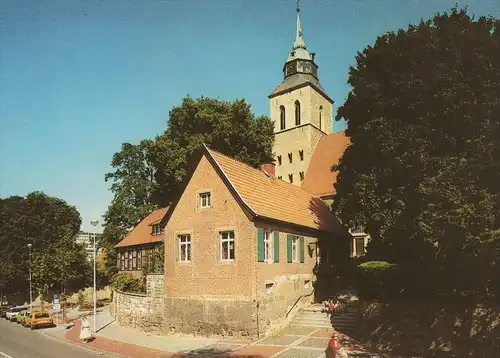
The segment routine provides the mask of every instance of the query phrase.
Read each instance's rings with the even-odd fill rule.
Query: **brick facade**
[[[207,158],[203,156],[166,224],[165,231],[165,329],[169,332],[180,332],[193,334],[255,337],[270,333],[287,322],[298,308],[310,302],[314,278],[313,271],[317,261],[315,246],[319,239],[312,234],[313,230],[299,229],[288,224],[278,225],[263,221],[251,221]],[[265,229],[272,232],[273,244],[272,260],[259,263],[259,230]],[[220,231],[234,231],[234,261],[222,261]],[[297,240],[297,261],[289,262],[289,235],[298,235],[303,238],[303,243]],[[190,259],[182,263],[180,235],[189,235],[190,245]],[[211,204],[210,208],[200,208],[199,194],[210,192]]]

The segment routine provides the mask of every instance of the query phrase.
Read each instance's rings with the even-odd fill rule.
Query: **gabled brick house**
[[[170,206],[162,223],[165,227],[165,324],[172,331],[205,334],[232,334],[240,336],[258,336],[269,332],[285,323],[293,311],[310,300],[313,289],[314,271],[321,262],[321,255],[325,261],[329,251],[335,250],[335,242],[339,248],[346,247],[350,236],[331,213],[327,205],[315,195],[298,187],[275,178],[272,174],[252,167],[205,147],[196,156],[194,169],[188,176],[184,189]]]
[[[150,262],[155,248],[163,242],[164,227],[159,224],[167,211],[168,207],[155,210],[137,224],[131,232],[121,241],[115,247],[117,254],[117,267],[120,272],[126,272],[138,277],[142,274],[142,269]]]

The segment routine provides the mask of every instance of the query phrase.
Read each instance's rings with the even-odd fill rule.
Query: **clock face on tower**
[[[294,74],[298,72],[297,71],[296,62],[291,62],[293,63],[287,63],[286,66],[285,72],[286,76],[289,76]]]

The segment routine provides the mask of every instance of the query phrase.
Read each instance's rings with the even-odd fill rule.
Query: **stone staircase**
[[[333,328],[330,320],[326,313],[322,312],[324,305],[316,303],[302,309],[296,315],[291,322],[292,326],[308,327],[327,328]]]
[[[358,327],[359,317],[359,303],[356,291],[352,290],[343,290],[338,293],[329,297],[335,301],[337,299],[344,302],[345,306],[345,313],[341,314],[334,314],[331,319],[327,314],[328,313],[322,312],[325,306],[321,303],[316,303],[304,308],[300,310],[294,318],[291,323],[292,326],[312,327],[325,328],[335,328],[338,332],[352,333],[356,331]]]

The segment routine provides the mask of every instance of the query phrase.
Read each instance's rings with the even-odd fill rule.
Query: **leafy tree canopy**
[[[500,21],[491,17],[471,18],[465,9],[454,8],[450,13],[436,14],[432,19],[378,37],[375,43],[356,55],[356,67],[351,67],[348,83],[353,87],[344,105],[339,108],[337,119],[344,118],[348,124],[346,132],[352,141],[335,170],[339,170],[333,207],[343,222],[349,225],[365,225],[372,238],[369,252],[374,258],[410,263],[436,263],[440,279],[452,287],[459,276],[463,286],[477,284],[477,271],[470,270],[462,275],[457,275],[458,266],[471,268],[482,266],[493,268],[500,251],[500,116]],[[497,262],[495,274],[500,275]],[[482,276],[489,281],[490,274]]]
[[[0,255],[2,259],[0,265],[0,290],[10,294],[19,293],[24,297],[28,294],[29,262],[29,253],[28,244],[32,244],[32,280],[35,290],[42,293],[54,285],[61,286],[71,289],[83,288],[91,277],[90,269],[84,249],[81,245],[77,244],[75,239],[79,232],[81,221],[80,215],[76,208],[57,198],[48,196],[40,192],[33,192],[24,197],[16,196],[0,199]]]

